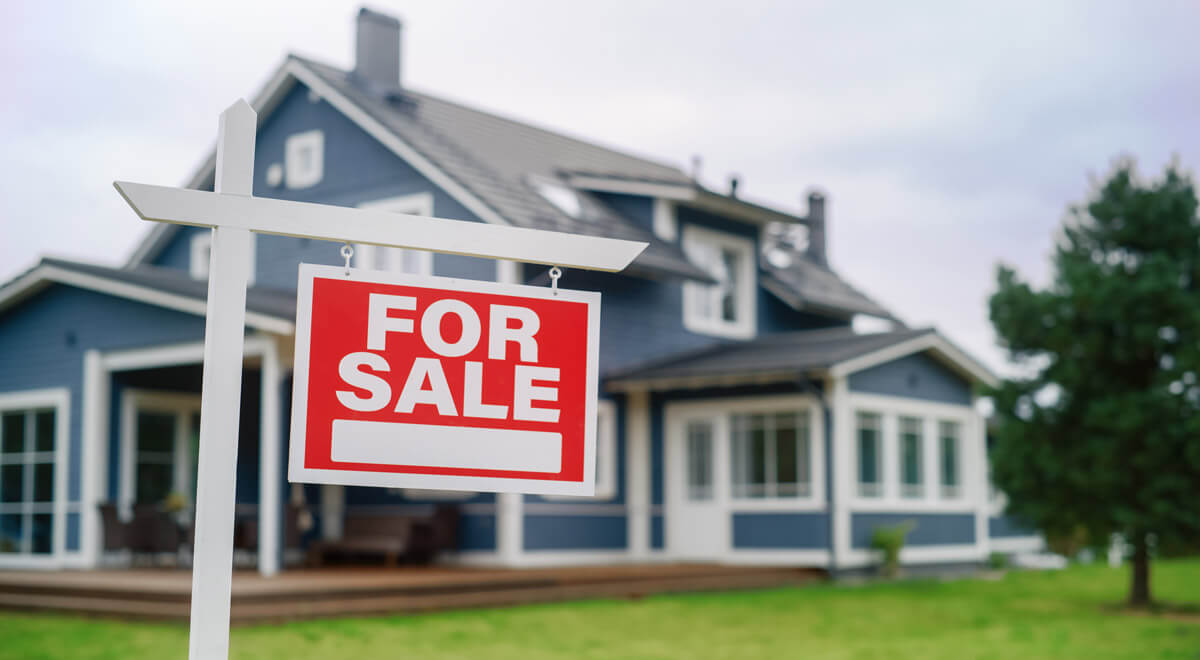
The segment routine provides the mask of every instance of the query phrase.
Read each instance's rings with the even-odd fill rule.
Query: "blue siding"
[[[853,391],[927,400],[953,404],[970,405],[972,391],[969,382],[956,374],[925,353],[917,353],[849,375],[848,386]]]
[[[910,520],[916,525],[907,536],[906,545],[916,546],[931,545],[950,545],[973,544],[975,540],[975,515],[968,513],[942,514],[937,513],[851,513],[851,529],[852,547],[859,549],[869,548],[871,536],[874,528],[882,526],[893,526]]]
[[[732,544],[735,549],[827,549],[829,545],[829,517],[827,513],[805,512],[780,512],[776,513],[733,513],[732,518]]]
[[[258,129],[255,158],[254,192],[256,196],[347,206],[390,197],[426,192],[434,194],[434,212],[439,217],[477,221],[477,217],[323,100],[309,101],[306,87],[298,83]],[[285,237],[260,235],[256,239],[256,284],[294,290],[297,277],[297,264],[301,262],[339,265],[342,261],[338,243]],[[325,134],[323,180],[311,187],[296,190],[266,185],[266,172],[270,165],[284,162],[284,144],[290,135],[319,128]],[[494,279],[494,266],[490,260],[475,259],[476,264],[464,264],[468,258],[434,255],[435,273],[458,277]],[[187,269],[190,256],[190,237],[196,229],[186,229],[177,233],[154,261],[158,265]]]
[[[470,513],[461,517],[458,531],[459,539],[459,550],[470,551],[492,551],[496,549],[496,519],[495,514]]]
[[[0,392],[7,392],[66,386],[70,391],[70,412],[68,478],[68,501],[76,503],[80,499],[83,353],[90,348],[103,350],[149,346],[202,339],[204,319],[200,317],[62,285],[54,285],[0,316],[0,384]]]
[[[625,515],[569,515],[529,515],[525,516],[523,535],[524,548],[529,551],[546,550],[602,550],[625,549],[627,545],[627,524]]]
[[[989,538],[1021,537],[1034,536],[1039,532],[1008,516],[993,516],[988,519]]]
[[[648,232],[653,233],[653,198],[647,196],[609,193],[593,193],[593,195],[605,203],[622,216],[632,221]]]
[[[66,528],[65,549],[70,552],[74,552],[79,550],[81,545],[81,515],[78,513],[68,513],[66,517]]]
[[[849,326],[851,321],[822,316],[808,312],[795,310],[774,295],[760,287],[758,291],[757,312],[757,333],[761,335],[802,330]]]

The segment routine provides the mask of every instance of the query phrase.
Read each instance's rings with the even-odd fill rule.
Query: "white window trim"
[[[189,268],[190,276],[194,279],[206,279],[209,273],[212,236],[212,229],[202,228],[200,230],[193,232],[190,241],[190,253]]]
[[[187,421],[192,414],[199,414],[201,407],[201,397],[197,394],[176,393],[139,389],[129,389],[121,392],[120,468],[118,496],[118,511],[127,519],[131,516],[133,504],[136,500],[136,441],[135,428],[138,411],[145,411],[174,414],[176,418],[174,444],[174,469],[172,491],[182,493],[187,507],[192,507],[192,495],[185,486],[191,472],[191,457],[187,445]]]
[[[683,283],[683,319],[685,328],[693,332],[736,339],[749,339],[756,335],[757,289],[757,263],[753,240],[693,225],[685,224],[682,229],[682,245],[686,254],[689,244],[703,243],[734,250],[742,254],[740,287],[737,293],[738,321],[730,323],[719,318],[707,318],[701,317],[693,302],[696,296],[709,291],[713,285],[690,281]]]
[[[732,498],[731,493],[731,458],[728,452],[715,451],[713,504],[730,513],[773,511],[806,511],[823,510],[826,505],[825,443],[824,416],[819,402],[811,396],[789,394],[758,397],[712,399],[669,403],[664,407],[665,431],[669,438],[683,437],[688,421],[701,418],[714,420],[714,442],[731,443],[731,416],[740,413],[759,413],[770,414],[807,410],[809,433],[809,459],[811,467],[810,491],[808,496],[761,499]],[[665,468],[666,475],[674,475],[671,466]]]
[[[79,512],[79,503],[68,503],[68,483],[67,479],[70,419],[70,392],[66,387],[0,393],[0,413],[25,410],[51,408],[55,411],[54,492],[52,499],[53,511],[52,545],[50,554],[38,555],[15,553],[0,554],[0,568],[54,568],[64,563],[64,559],[78,553],[66,551],[66,517],[68,513]],[[82,517],[80,523],[81,547],[83,542]]]
[[[360,203],[357,208],[386,211],[401,214],[431,217],[434,215],[434,198],[430,191],[378,199]],[[354,262],[356,268],[377,269],[377,250],[382,249],[378,246],[360,243],[354,245]],[[421,250],[409,250],[419,257],[418,275],[433,275],[433,252]],[[401,249],[399,248],[381,248],[385,249]]]
[[[617,421],[615,402],[607,399],[599,399],[597,403],[597,424],[598,432],[596,438],[596,451],[600,466],[608,466],[602,471],[598,470],[595,479],[595,492],[594,496],[541,495],[542,499],[549,501],[588,501],[611,500],[616,496],[618,478],[616,426]],[[607,423],[601,424],[600,419],[606,419]]]
[[[987,497],[987,485],[975,483],[971,476],[983,472],[972,467],[986,464],[986,449],[980,446],[971,430],[978,413],[970,406],[949,404],[882,395],[851,392],[847,396],[851,427],[849,437],[856,443],[857,439],[855,419],[858,412],[879,414],[882,422],[882,497],[863,497],[858,493],[857,449],[852,447],[848,453],[853,459],[848,470],[841,471],[850,479],[848,506],[852,512],[974,512],[983,498]],[[923,495],[919,498],[901,496],[899,417],[914,417],[922,420],[922,473]],[[958,456],[960,491],[956,498],[942,498],[940,486],[940,441],[937,428],[940,421],[950,421],[959,423]]]
[[[656,197],[653,202],[652,223],[653,234],[657,237],[668,242],[675,242],[678,237],[678,224],[675,205],[672,200],[660,197]]]
[[[323,178],[324,146],[324,136],[323,131],[317,129],[294,134],[287,137],[284,145],[285,175],[285,184],[288,189],[300,189],[309,188],[319,183]],[[313,156],[312,167],[306,170],[299,167],[299,154],[305,149],[313,149]]]
[[[194,279],[202,280],[207,279],[210,269],[212,237],[212,229],[202,228],[192,233],[189,246],[189,274]],[[256,247],[255,232],[250,232],[249,266],[248,271],[248,285],[253,285],[255,280],[256,260]]]

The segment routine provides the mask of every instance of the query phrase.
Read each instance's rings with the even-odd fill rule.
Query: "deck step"
[[[652,565],[551,569],[503,570],[359,570],[310,572],[294,571],[272,579],[243,574],[235,576],[230,619],[239,624],[344,616],[403,614],[442,610],[500,606],[597,598],[633,598],[662,593],[754,589],[804,584],[822,578],[824,573],[814,569],[673,565]],[[185,572],[144,573],[130,572],[123,580],[120,572],[83,573],[0,574],[0,608],[12,610],[70,612],[93,616],[182,621],[188,618],[191,580]]]

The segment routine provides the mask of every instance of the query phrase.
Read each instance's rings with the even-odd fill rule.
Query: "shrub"
[[[916,526],[915,521],[905,521],[894,525],[882,526],[875,527],[872,531],[871,544],[872,549],[879,551],[881,556],[880,570],[882,575],[887,578],[895,578],[899,572],[899,557],[907,536]]]

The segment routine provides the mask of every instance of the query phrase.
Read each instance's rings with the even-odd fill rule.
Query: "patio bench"
[[[397,565],[402,559],[422,563],[430,562],[439,551],[455,549],[457,542],[458,508],[444,505],[436,508],[431,516],[371,514],[347,514],[344,519],[342,539],[316,541],[309,548],[307,556],[309,565],[321,565],[328,556],[359,557],[370,556],[381,557],[388,566]]]

